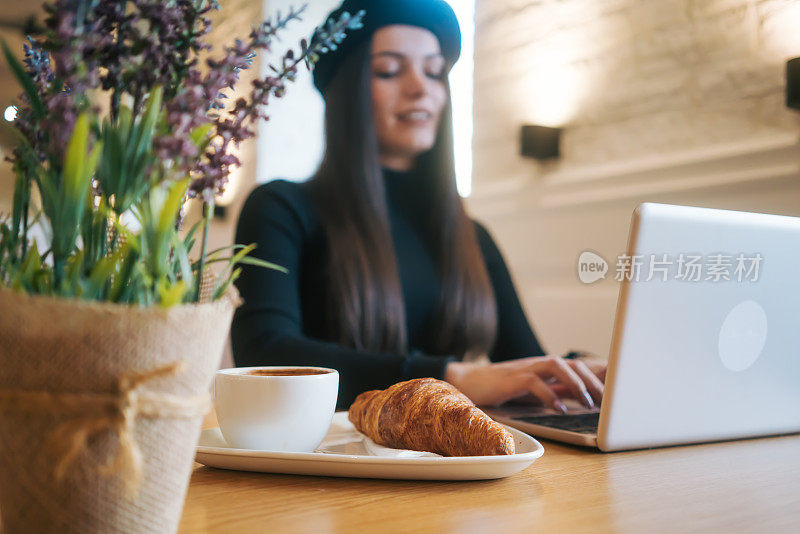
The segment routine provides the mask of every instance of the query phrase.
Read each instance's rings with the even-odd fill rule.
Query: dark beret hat
[[[344,0],[340,7],[331,12],[325,20],[338,20],[343,11],[354,15],[361,10],[365,11],[362,21],[363,29],[349,30],[346,37],[337,49],[321,55],[313,70],[313,83],[324,96],[330,82],[343,61],[358,45],[370,39],[376,30],[387,25],[400,24],[422,27],[432,32],[438,39],[442,53],[449,67],[453,65],[459,57],[461,49],[461,34],[456,16],[449,4],[443,0]]]

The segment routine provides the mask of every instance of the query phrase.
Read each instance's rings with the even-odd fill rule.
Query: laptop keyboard
[[[596,434],[599,420],[599,412],[592,413],[553,415],[546,415],[527,417],[515,417],[514,419],[525,422],[550,427],[573,432],[585,434]]]

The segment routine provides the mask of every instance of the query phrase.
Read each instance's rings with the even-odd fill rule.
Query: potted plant
[[[215,56],[203,38],[210,26],[208,13],[219,6],[212,0],[58,0],[47,4],[44,26],[26,43],[24,61],[18,61],[3,42],[3,54],[23,89],[14,126],[18,141],[10,161],[16,177],[12,214],[0,217],[0,514],[4,532],[175,532],[179,521],[202,419],[209,407],[208,387],[219,362],[238,295],[232,285],[240,262],[281,269],[247,256],[253,245],[206,251],[206,238],[215,196],[223,191],[230,167],[240,164],[229,149],[251,136],[270,99],[281,96],[303,62],[309,69],[320,55],[343,40],[346,31],[359,28],[361,13],[325,23],[296,52],[289,50],[267,76],[255,80],[246,95],[233,101],[227,96],[258,50],[268,50],[275,36],[304,10],[267,20]],[[182,206],[190,197],[202,200],[204,218],[186,232],[182,228]],[[224,267],[217,277],[208,277],[209,264],[220,261]],[[45,229],[46,240],[33,238],[32,225]]]

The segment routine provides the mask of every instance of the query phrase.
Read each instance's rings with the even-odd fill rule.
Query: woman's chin
[[[425,137],[421,138],[410,139],[403,143],[404,144],[396,146],[396,152],[410,155],[414,157],[418,156],[430,150],[434,144],[434,139]]]

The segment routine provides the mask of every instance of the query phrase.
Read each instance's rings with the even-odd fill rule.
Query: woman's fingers
[[[575,397],[589,408],[594,408],[595,404],[588,390],[581,377],[561,358],[550,358],[549,363],[552,374],[556,376],[563,385],[567,386]]]
[[[527,382],[528,388],[532,394],[541,400],[544,405],[549,406],[561,413],[566,413],[567,409],[563,402],[558,397],[547,385],[541,377],[534,373],[531,373],[528,377]]]
[[[596,375],[601,382],[605,383],[605,378],[607,366],[605,362],[595,359],[589,358],[591,359],[571,360],[572,361],[580,361],[586,365],[590,369],[594,375]]]
[[[478,405],[498,405],[511,399],[526,395],[533,395],[544,404],[560,412],[566,412],[566,407],[560,399],[564,396],[572,396],[590,408],[601,402],[603,394],[603,384],[589,365],[580,361],[569,362],[557,356],[527,358],[488,365],[479,365],[456,362],[448,364],[444,378],[464,393]]]
[[[593,364],[587,364],[593,372],[598,378],[602,383],[605,383],[607,369],[607,365],[603,363],[595,363]]]
[[[578,375],[581,378],[596,404],[600,404],[602,400],[604,389],[604,385],[595,373],[583,362],[579,360],[572,360],[569,364]]]

